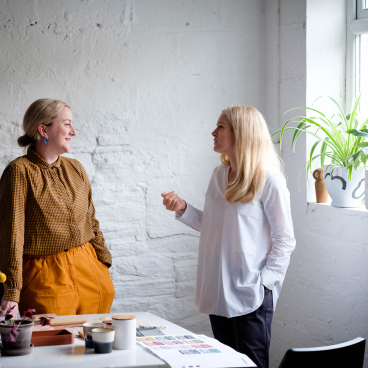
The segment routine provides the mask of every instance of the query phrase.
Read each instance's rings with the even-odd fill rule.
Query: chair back
[[[359,337],[350,341],[339,344],[324,347],[310,348],[295,348],[287,351],[279,367],[280,368],[359,368],[363,368],[366,339]]]

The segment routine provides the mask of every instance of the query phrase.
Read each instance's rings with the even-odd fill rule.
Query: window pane
[[[368,34],[363,34],[359,36],[361,41],[357,43],[360,49],[359,56],[359,64],[357,72],[357,92],[362,91],[362,97],[360,105],[360,109],[361,117],[365,119],[368,117],[368,102],[367,104],[368,96]]]

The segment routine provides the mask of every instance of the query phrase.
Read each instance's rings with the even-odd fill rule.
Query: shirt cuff
[[[20,291],[16,289],[13,289],[6,287],[6,290],[4,298],[5,300],[14,301],[18,303],[19,303],[20,297]]]
[[[105,265],[109,268],[111,267],[112,263],[112,258],[110,253],[104,253],[98,254],[97,252],[97,258],[101,263]]]
[[[279,277],[276,273],[264,267],[261,273],[262,283],[267,289],[272,290],[273,290],[274,286],[278,284],[280,282]]]
[[[186,212],[180,211],[176,211],[175,214],[175,219],[185,223],[190,223],[194,220],[195,216],[195,212],[190,204],[186,202],[187,203],[187,207],[185,211]]]

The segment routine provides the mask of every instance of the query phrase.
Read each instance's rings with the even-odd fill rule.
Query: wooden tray
[[[67,330],[63,329],[64,330],[55,330],[37,331],[33,331],[31,341],[32,344],[37,347],[38,346],[59,345],[74,344],[74,335]]]
[[[63,326],[74,327],[79,326],[79,327],[83,326],[83,324],[87,322],[85,319],[78,317],[69,317],[67,318],[59,318],[51,319],[50,324],[52,327],[59,326]]]

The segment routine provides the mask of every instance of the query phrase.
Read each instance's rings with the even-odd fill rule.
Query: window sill
[[[343,212],[344,214],[353,215],[360,215],[360,216],[368,218],[368,211],[363,204],[360,208],[347,208],[333,207],[330,202],[324,203],[309,202],[307,205],[307,212],[311,211],[315,212],[316,210],[325,212],[326,211],[330,212],[331,213]]]

